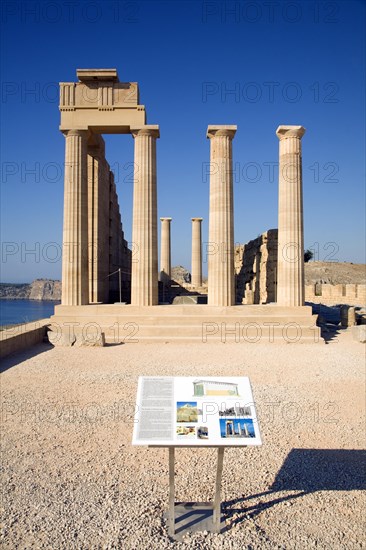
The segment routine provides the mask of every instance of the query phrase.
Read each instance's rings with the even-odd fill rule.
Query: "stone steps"
[[[69,306],[56,306],[54,315],[51,319],[51,331],[60,331],[64,334],[87,334],[91,337],[99,331],[104,333],[107,343],[159,342],[220,343],[228,342],[249,343],[277,342],[282,343],[311,343],[324,342],[320,337],[320,330],[316,325],[316,318],[309,307],[289,308],[274,306],[249,306],[215,307],[205,305],[163,306],[141,307],[114,305]]]

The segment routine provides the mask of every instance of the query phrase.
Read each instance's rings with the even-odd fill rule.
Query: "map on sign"
[[[189,446],[237,446],[262,445],[249,377],[139,377],[135,419],[132,444],[136,445]]]

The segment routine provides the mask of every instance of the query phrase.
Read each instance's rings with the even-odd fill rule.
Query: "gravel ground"
[[[240,549],[365,548],[364,530],[365,500],[361,489],[364,484],[365,408],[364,398],[365,382],[364,364],[365,346],[352,341],[348,331],[343,331],[326,345],[216,344],[116,345],[103,348],[53,348],[45,344],[6,359],[3,363],[2,386],[2,457],[3,515],[2,548],[133,549]],[[250,376],[257,406],[263,441],[263,447],[225,450],[222,491],[223,511],[228,529],[222,534],[188,533],[181,542],[170,539],[163,516],[168,500],[168,450],[131,446],[133,414],[138,375]],[[205,501],[212,498],[216,455],[214,449],[177,449],[177,500]]]

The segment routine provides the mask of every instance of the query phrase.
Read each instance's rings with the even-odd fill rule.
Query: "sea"
[[[60,301],[17,299],[0,299],[0,326],[4,326],[25,323],[49,317],[54,314],[54,306],[60,304]]]

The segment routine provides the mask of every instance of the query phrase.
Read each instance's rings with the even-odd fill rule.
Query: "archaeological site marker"
[[[153,447],[169,447],[169,513],[167,514],[170,534],[179,536],[186,530],[206,530],[216,532],[221,532],[221,515],[220,492],[224,453],[225,447],[240,447],[260,445],[262,444],[249,377],[140,377],[138,385],[135,420],[132,445],[147,445]],[[201,503],[184,502],[175,503],[175,447],[217,447],[217,468],[214,501]]]

